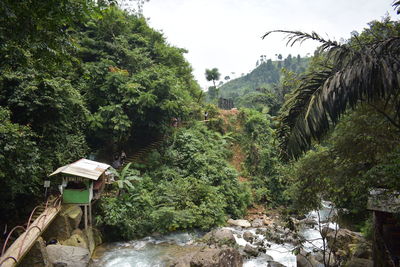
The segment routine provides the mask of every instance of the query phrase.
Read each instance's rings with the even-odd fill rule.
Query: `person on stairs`
[[[120,157],[120,162],[122,166],[125,162],[126,158],[126,154],[122,149]]]
[[[111,163],[113,164],[111,164],[114,169],[119,169],[121,166],[121,161],[119,156],[117,155],[114,156],[114,161]]]

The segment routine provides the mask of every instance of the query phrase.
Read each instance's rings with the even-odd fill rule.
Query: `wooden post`
[[[89,224],[91,227],[92,223],[92,212],[91,203],[88,204],[89,208]]]
[[[84,217],[85,223],[85,230],[89,229],[88,228],[88,214],[87,205],[84,205],[84,215],[85,219]]]

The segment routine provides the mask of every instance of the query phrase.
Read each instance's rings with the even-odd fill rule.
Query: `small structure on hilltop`
[[[220,97],[218,100],[218,107],[221,109],[229,110],[233,108],[234,106],[233,100],[231,99],[227,99]]]
[[[81,159],[77,161],[59,168],[48,176],[54,176],[61,177],[61,184],[59,185],[59,189],[62,195],[63,203],[68,204],[76,204],[84,208],[85,224],[85,229],[92,220],[91,211],[91,202],[94,200],[99,198],[104,188],[107,177],[106,172],[110,165],[86,159]]]
[[[381,267],[395,267],[400,266],[400,220],[398,215],[400,212],[400,195],[390,194],[384,189],[375,189],[370,191],[370,196],[368,200],[368,209],[373,211],[373,247],[374,266]]]

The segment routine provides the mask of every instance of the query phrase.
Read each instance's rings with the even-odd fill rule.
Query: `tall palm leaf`
[[[128,163],[120,172],[112,168],[110,170],[114,175],[117,179],[115,182],[118,186],[119,190],[118,196],[119,195],[127,188],[129,188],[133,189],[134,187],[132,183],[132,181],[137,181],[141,179],[138,175],[139,175],[139,171],[132,169],[130,169],[131,163]]]
[[[400,63],[400,36],[391,36],[384,39],[372,42],[359,42],[355,44],[340,44],[334,41],[324,39],[314,32],[310,34],[296,31],[275,30],[266,33],[263,38],[274,32],[286,33],[289,45],[309,39],[323,43],[316,52],[326,55],[327,62],[324,66],[304,75],[298,88],[292,93],[290,98],[283,107],[279,118],[280,126],[277,133],[281,150],[284,158],[296,157],[309,148],[313,139],[319,140],[327,131],[331,125],[335,124],[348,107],[354,108],[358,102],[365,102],[372,103],[378,99],[388,98],[396,100],[398,108],[394,117],[386,116],[394,125],[400,128],[399,117]]]

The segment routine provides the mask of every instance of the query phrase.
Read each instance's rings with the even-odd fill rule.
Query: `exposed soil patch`
[[[232,145],[231,149],[233,153],[233,154],[232,158],[230,162],[235,168],[238,172],[241,172],[242,170],[242,163],[244,162],[245,158],[245,156],[241,147],[239,144],[236,143]]]
[[[229,110],[220,110],[220,116],[223,120],[224,122],[224,129],[227,130],[229,126],[231,126],[236,132],[240,132],[242,128],[242,127],[237,119],[237,114],[238,116],[239,112],[237,109],[233,109]],[[231,165],[237,170],[240,175],[242,171],[243,170],[242,165],[245,160],[246,156],[240,144],[238,143],[233,143],[231,147],[231,149],[233,153],[233,155],[230,161]],[[248,181],[248,178],[243,176],[239,176],[238,178],[240,182],[244,182]],[[233,122],[231,121],[235,121],[233,125],[230,125]],[[234,118],[234,120],[231,119]]]

